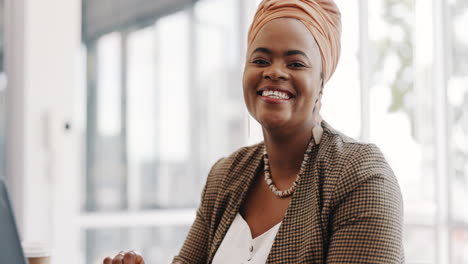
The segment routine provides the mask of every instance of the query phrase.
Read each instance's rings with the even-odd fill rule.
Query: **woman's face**
[[[287,128],[292,129],[313,125],[313,110],[318,98],[321,94],[322,80],[321,76],[322,66],[320,52],[316,42],[309,30],[299,20],[288,18],[279,18],[268,22],[259,32],[247,52],[247,59],[244,72],[243,85],[244,99],[249,112],[265,129]]]

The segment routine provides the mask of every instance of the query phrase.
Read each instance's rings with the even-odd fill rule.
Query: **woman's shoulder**
[[[386,158],[378,146],[374,143],[362,142],[349,137],[342,133],[332,128],[327,124],[324,132],[325,136],[324,144],[320,158],[320,163],[327,175],[325,182],[333,185],[340,186],[350,191],[363,183],[371,180],[375,178],[379,178],[397,185],[397,180]]]

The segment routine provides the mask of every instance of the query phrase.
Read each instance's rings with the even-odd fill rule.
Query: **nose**
[[[263,78],[268,79],[273,81],[284,80],[288,80],[289,78],[289,74],[283,65],[281,65],[278,63],[274,63],[268,66],[269,67],[264,68],[263,74]]]

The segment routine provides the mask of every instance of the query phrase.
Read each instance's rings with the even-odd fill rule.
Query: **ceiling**
[[[128,29],[134,27],[140,27],[154,23],[158,18],[178,11],[190,5],[194,4],[197,0],[83,0],[83,41],[88,43],[94,41],[101,36],[110,32]]]

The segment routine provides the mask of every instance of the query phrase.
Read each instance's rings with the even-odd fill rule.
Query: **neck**
[[[266,149],[270,163],[271,170],[274,177],[288,177],[293,176],[299,172],[300,166],[304,158],[304,154],[310,141],[312,138],[312,129],[313,125],[309,126],[303,127],[293,131],[289,131],[288,133],[281,133],[278,131],[274,131],[263,129],[264,138]]]

